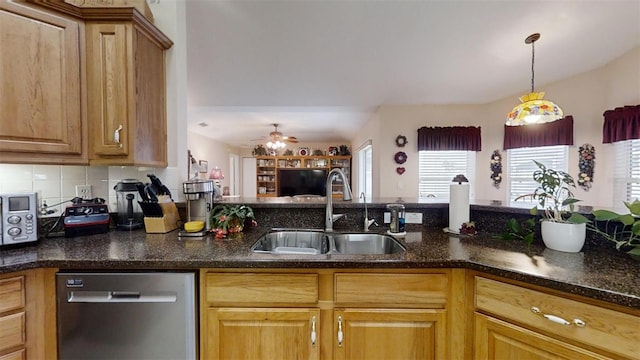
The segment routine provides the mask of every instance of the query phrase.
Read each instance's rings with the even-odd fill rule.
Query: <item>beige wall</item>
[[[374,196],[387,197],[418,197],[418,177],[417,173],[418,155],[416,145],[417,129],[423,126],[482,126],[482,151],[476,155],[476,198],[482,200],[506,200],[508,187],[505,180],[499,190],[491,186],[489,164],[490,155],[494,149],[502,150],[503,125],[506,114],[517,104],[519,93],[492,103],[479,105],[431,105],[381,106],[371,121],[378,124],[378,128],[371,124],[367,128],[375,130],[367,135],[378,140],[374,144],[374,153],[384,155],[374,156],[374,170],[379,169],[373,183],[378,179],[379,189],[374,189]],[[596,70],[553,83],[536,85],[536,90],[546,92],[545,98],[553,100],[562,107],[566,115],[574,115],[574,146],[570,147],[569,172],[576,177],[578,169],[578,147],[586,142],[596,147],[596,164],[593,188],[588,192],[578,188],[575,196],[584,200],[584,204],[603,206],[612,206],[613,183],[611,176],[613,163],[612,146],[602,144],[603,111],[614,107],[640,103],[640,46],[616,60]],[[396,174],[393,154],[400,150],[395,144],[395,137],[399,134],[407,136],[409,144],[401,149],[407,153],[408,161],[404,164],[407,171],[402,175]],[[351,145],[361,144],[362,138],[355,138]],[[504,152],[503,163],[508,161]]]

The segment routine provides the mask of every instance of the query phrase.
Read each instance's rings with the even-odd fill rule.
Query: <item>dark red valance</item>
[[[504,125],[504,139],[503,146],[504,150],[526,147],[535,147],[561,145],[574,145],[573,130],[573,117],[569,115],[562,119],[548,123],[531,125],[511,126]]]
[[[455,126],[453,127],[423,127],[418,130],[418,150],[454,150],[477,151],[481,151],[481,127],[467,127]]]
[[[633,106],[626,106],[614,109],[615,110],[608,110],[603,113],[604,118],[603,133],[603,143],[610,143],[633,139],[640,139],[640,105],[635,105]]]

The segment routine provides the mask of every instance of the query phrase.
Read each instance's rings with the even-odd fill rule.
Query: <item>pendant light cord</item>
[[[534,93],[534,71],[535,53],[535,45],[534,47],[535,41],[534,41],[531,43],[532,47],[532,54],[531,71],[532,75],[531,80],[531,93]]]

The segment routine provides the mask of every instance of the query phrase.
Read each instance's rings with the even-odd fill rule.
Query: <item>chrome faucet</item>
[[[327,203],[325,215],[325,231],[332,232],[333,230],[333,222],[344,216],[344,214],[333,214],[333,209],[332,190],[331,192],[333,177],[334,174],[340,176],[343,183],[343,200],[346,201],[352,200],[352,193],[346,176],[343,171],[339,168],[333,168],[329,173],[327,177],[325,186],[327,197]]]
[[[364,192],[361,192],[360,197],[362,200],[363,198],[365,214],[364,215],[364,225],[363,229],[365,233],[369,231],[369,227],[373,225],[373,224],[378,225],[375,220],[376,219],[369,219],[368,216],[367,204],[366,200],[366,196]]]

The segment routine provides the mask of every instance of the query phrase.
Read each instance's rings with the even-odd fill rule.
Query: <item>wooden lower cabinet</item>
[[[31,359],[57,359],[56,342],[55,287],[55,269],[32,269],[23,271],[4,274],[0,274],[0,360]]]
[[[474,352],[474,359],[479,360],[487,359],[495,360],[522,359],[539,360],[562,359],[572,360],[579,359],[611,359],[589,351],[507,322],[480,314],[475,314],[475,320],[476,332]]]
[[[474,337],[473,352],[476,359],[588,359],[640,359],[640,312],[636,309],[624,308],[535,286],[476,275],[467,281],[474,284],[473,310]]]
[[[209,329],[206,335],[206,340],[209,345],[208,354],[203,358],[224,359],[320,359],[319,337],[320,315],[319,309],[313,309],[243,308],[212,308],[207,310]]]
[[[418,309],[347,309],[334,311],[334,359],[445,359],[446,339],[446,313],[442,310]]]
[[[449,299],[452,290],[449,269],[430,273],[421,271],[383,270],[379,271],[331,269],[244,271],[240,269],[218,270],[201,270],[201,359],[455,359],[462,359],[460,351],[451,351],[449,343],[450,322]]]

